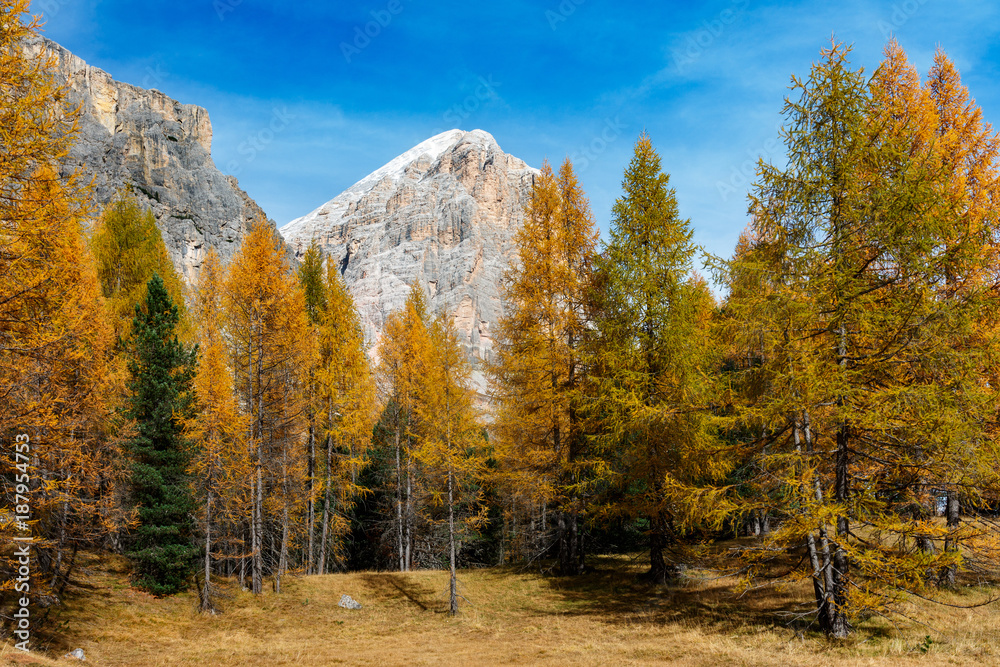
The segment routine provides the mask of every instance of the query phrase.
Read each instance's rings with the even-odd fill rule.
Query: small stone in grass
[[[346,594],[341,597],[339,604],[341,607],[352,610],[357,610],[362,608],[362,605]]]

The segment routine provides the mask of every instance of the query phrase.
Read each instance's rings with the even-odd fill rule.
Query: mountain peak
[[[465,131],[456,129],[443,132],[414,146],[310,213],[285,225],[280,231],[294,251],[301,253],[316,240],[328,258],[339,266],[360,315],[370,347],[373,352],[387,315],[402,307],[412,283],[424,288],[432,309],[450,315],[474,364],[491,356],[492,338],[502,310],[499,281],[515,256],[513,236],[521,224],[535,174],[539,173],[521,160],[503,152],[491,134],[481,130]],[[485,391],[485,380],[480,370],[473,373],[479,391]]]
[[[472,143],[485,148],[494,148],[500,150],[495,138],[488,132],[478,129],[470,131],[452,129],[436,135],[416,145],[366,176],[348,188],[336,197],[309,214],[291,221],[282,227],[280,231],[286,237],[293,235],[297,236],[306,231],[298,229],[319,216],[329,219],[371,190],[387,177],[397,182],[402,179],[411,165],[425,158],[433,163],[439,160],[444,154],[465,143]]]

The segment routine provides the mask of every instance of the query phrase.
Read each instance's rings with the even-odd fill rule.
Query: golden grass
[[[118,557],[87,556],[62,607],[54,608],[47,624],[44,652],[26,655],[0,644],[0,662],[6,664],[65,665],[73,661],[58,658],[74,647],[84,648],[90,665],[324,665],[347,664],[398,665],[746,665],[919,665],[1000,664],[1000,609],[994,606],[965,610],[914,602],[903,610],[914,620],[870,620],[850,640],[832,643],[816,633],[789,628],[777,614],[806,599],[805,590],[767,591],[741,598],[733,594],[733,580],[700,578],[695,572],[677,587],[654,587],[636,580],[642,564],[623,557],[596,558],[594,572],[577,579],[550,577],[504,568],[460,572],[461,590],[467,600],[459,617],[446,616],[446,572],[366,573],[285,579],[282,595],[235,592],[217,617],[198,614],[194,593],[159,600],[127,586],[127,562]],[[948,595],[951,603],[969,604],[986,598],[991,591],[967,588]],[[365,604],[361,611],[349,611],[336,606],[344,592]]]

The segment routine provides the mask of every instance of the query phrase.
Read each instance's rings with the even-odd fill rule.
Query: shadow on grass
[[[684,575],[675,583],[664,585],[654,584],[643,578],[633,563],[624,562],[619,559],[597,557],[592,560],[593,569],[585,574],[576,576],[551,576],[544,579],[546,586],[557,598],[556,608],[539,605],[534,610],[540,615],[589,616],[599,617],[609,623],[634,624],[638,622],[657,624],[685,622],[722,632],[735,631],[749,626],[804,630],[808,628],[808,619],[791,620],[798,617],[790,612],[803,611],[802,603],[808,602],[793,592],[780,593],[767,588],[743,596],[734,588],[734,579]]]
[[[436,594],[433,590],[415,583],[404,576],[396,573],[366,573],[361,575],[361,579],[377,593],[387,598],[393,598],[400,594],[423,611],[428,611],[433,603]]]

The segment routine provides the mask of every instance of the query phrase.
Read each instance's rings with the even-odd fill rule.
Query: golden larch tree
[[[365,465],[377,414],[376,388],[370,362],[365,352],[363,331],[351,296],[334,263],[327,260],[323,289],[325,298],[318,311],[317,337],[318,363],[315,373],[316,394],[314,410],[325,447],[325,458],[322,468],[322,501],[321,534],[316,570],[319,575],[328,572],[328,561],[344,562],[342,539],[349,529],[346,519],[355,499],[366,491],[359,485],[358,475]]]
[[[196,397],[196,414],[187,424],[188,435],[194,443],[195,451],[190,470],[196,498],[201,508],[201,522],[204,539],[204,562],[201,592],[201,609],[208,612],[215,611],[215,594],[211,581],[213,549],[218,550],[237,535],[243,510],[249,504],[249,483],[251,472],[246,436],[248,416],[240,411],[235,395],[233,375],[226,343],[222,302],[222,282],[224,275],[217,253],[212,248],[206,257],[199,275],[199,285],[192,308],[199,337],[200,358],[193,385]]]
[[[36,539],[35,548],[47,555],[33,574],[32,591],[60,590],[78,547],[107,545],[129,520],[116,503],[124,471],[111,436],[114,411],[113,374],[108,368],[112,339],[92,262],[84,240],[84,224],[89,214],[88,192],[78,172],[62,168],[76,133],[78,112],[65,104],[65,91],[55,82],[55,58],[46,53],[30,58],[22,47],[37,32],[38,20],[27,17],[28,2],[21,0],[0,1],[0,112],[0,423],[0,436],[4,451],[13,453],[0,466],[5,519],[0,527],[5,539],[30,531]],[[18,496],[31,497],[30,514],[17,512]],[[3,595],[13,587],[13,577],[4,576]],[[7,549],[0,569],[10,574]],[[29,517],[21,526],[14,522],[17,515]]]
[[[453,323],[443,314],[438,314],[429,327],[430,349],[424,373],[419,377],[417,408],[422,435],[417,450],[417,458],[421,462],[434,505],[447,507],[449,582],[449,614],[458,613],[457,568],[458,545],[461,537],[485,522],[485,509],[482,505],[482,488],[486,467],[486,452],[483,426],[479,422],[474,402],[475,394],[471,384],[471,366],[458,339]]]
[[[623,194],[614,204],[610,240],[595,265],[593,332],[587,347],[591,375],[588,406],[603,458],[614,472],[610,498],[603,505],[604,514],[646,521],[650,544],[650,578],[660,584],[676,575],[678,563],[670,561],[669,550],[678,545],[683,523],[678,502],[671,497],[674,479],[680,483],[682,496],[685,481],[720,478],[729,472],[726,457],[720,457],[711,422],[711,387],[707,379],[715,363],[709,325],[715,304],[706,283],[694,273],[693,260],[697,251],[690,222],[680,218],[675,193],[647,134],[639,137],[623,183]]]
[[[422,287],[414,283],[402,310],[391,313],[386,319],[378,345],[376,379],[381,403],[384,407],[383,422],[389,430],[395,457],[395,537],[400,571],[410,571],[413,563],[413,544],[416,520],[417,479],[413,456],[416,442],[420,437],[420,425],[416,407],[420,379],[426,371],[430,349],[427,311]]]
[[[259,218],[252,225],[224,280],[222,300],[234,386],[242,413],[247,416],[246,441],[252,470],[249,520],[252,590],[256,595],[262,591],[264,572],[264,533],[271,517],[281,531],[279,563],[273,571],[277,588],[287,565],[289,549],[299,512],[304,510],[307,469],[300,444],[305,426],[305,394],[311,344],[303,291],[291,270],[283,244],[266,220]]]
[[[506,307],[498,329],[496,361],[492,366],[496,445],[513,501],[530,508],[541,507],[542,524],[549,507],[553,510],[560,569],[566,574],[582,572],[583,560],[579,528],[588,487],[594,475],[593,462],[588,455],[581,409],[581,391],[585,377],[580,348],[587,331],[592,266],[599,234],[569,159],[565,161],[557,177],[546,162],[533,186],[523,225],[515,237],[519,258],[505,279],[503,291]]]

